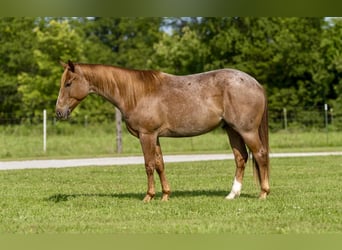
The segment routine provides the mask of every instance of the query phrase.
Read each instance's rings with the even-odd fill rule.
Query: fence
[[[285,107],[277,108],[269,107],[269,124],[270,130],[274,132],[280,130],[301,130],[324,129],[329,128],[337,130],[342,128],[342,113],[337,112],[326,104],[321,106],[299,107]],[[87,126],[93,124],[100,124],[106,122],[110,123],[115,121],[115,113],[113,108],[113,112],[101,113],[94,113],[85,115],[73,114],[70,120],[65,122],[77,125]],[[14,114],[6,114],[0,113],[0,125],[33,125],[42,124],[44,117],[43,111],[40,113],[27,116],[17,116]],[[54,125],[56,124],[55,114],[47,112],[45,119],[47,123]]]
[[[330,129],[335,130],[342,128],[342,116],[334,111],[332,107],[331,109],[327,104],[320,106],[292,107],[274,108],[269,110],[269,122],[271,131],[286,130],[298,130],[302,131],[322,129],[326,130]]]
[[[273,108],[269,108],[269,126],[271,131],[274,132],[281,130],[294,130],[303,131],[332,129],[333,130],[338,130],[342,129],[342,114],[340,114],[335,111],[326,104],[321,106],[291,107]],[[0,126],[17,125],[36,125],[43,124],[46,131],[46,124],[55,125],[57,121],[54,113],[50,113],[43,110],[41,113],[24,116],[17,116],[14,114],[8,114],[0,113]],[[66,122],[72,125],[80,125],[85,127],[94,124],[111,123],[115,123],[117,118],[114,109],[112,113],[96,113],[84,115],[77,114],[73,114],[71,118]]]
[[[337,113],[326,104],[322,106],[298,107],[269,108],[269,123],[271,131],[292,129],[307,130],[327,128],[328,126],[336,128],[342,128],[342,115]],[[0,114],[0,125],[32,125],[41,124],[44,118],[43,110],[41,113],[27,116],[17,116],[14,114]],[[86,126],[90,124],[100,124],[104,122],[115,122],[115,113],[113,109],[113,113],[107,113],[83,115],[74,115],[67,123]],[[56,123],[55,114],[45,114],[47,122],[54,124]]]
[[[116,127],[116,117],[114,109],[106,114],[95,114],[81,115],[75,111],[70,120],[60,122],[56,120],[54,113],[50,112],[42,111],[34,116],[19,117],[7,114],[6,119],[2,118],[0,113],[0,148],[2,151],[0,157],[7,157],[12,154],[15,156],[19,154],[10,148],[15,144],[20,144],[28,148],[33,146],[35,151],[51,153],[54,146],[53,141],[59,141],[62,137],[67,138],[82,139],[91,137],[101,138],[98,143],[104,143],[105,148],[108,142],[106,138],[110,138],[110,148],[111,152],[115,152],[115,141],[119,143],[118,132],[118,127],[121,128],[121,125]],[[304,133],[310,137],[308,145],[321,146],[341,146],[340,132],[342,125],[342,121],[341,116],[336,114],[328,105],[321,106],[298,108],[291,107],[277,109],[273,108],[269,110],[269,122],[270,130],[273,134],[271,138],[277,138],[273,142],[277,143],[278,147],[291,147],[295,146],[300,147],[304,144],[296,136]],[[131,141],[125,141],[123,147],[132,147]],[[123,129],[123,138],[132,138],[126,135],[127,131]],[[274,133],[280,130],[286,130],[290,133]],[[139,147],[139,143],[134,140],[134,149]],[[82,142],[82,147],[88,147],[87,142]],[[220,130],[213,132],[226,134]],[[322,132],[326,133],[326,138],[322,137]],[[18,141],[17,138],[19,138],[25,141]],[[290,141],[293,137],[295,142]],[[191,141],[191,145],[196,144]],[[22,149],[15,148],[17,151]],[[34,144],[30,143],[34,140]],[[88,151],[92,152],[92,148]]]

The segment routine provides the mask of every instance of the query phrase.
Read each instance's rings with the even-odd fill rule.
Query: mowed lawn
[[[342,163],[342,155],[331,157],[316,157],[272,159],[271,186],[272,190],[268,199],[264,201],[258,199],[259,188],[254,181],[250,163],[247,167],[241,197],[232,201],[224,200],[230,189],[235,169],[233,161],[221,161],[166,164],[167,175],[173,191],[171,198],[168,202],[160,202],[161,197],[159,181],[156,175],[157,197],[147,205],[141,201],[146,191],[146,179],[144,167],[140,165],[129,166],[97,167],[0,171],[0,233],[123,233],[220,233],[243,234],[283,234],[342,233],[342,201],[341,197]]]
[[[57,126],[48,125],[47,146],[47,151],[43,152],[43,143],[42,128],[39,126],[12,126],[6,127],[0,126],[0,160],[40,159],[43,158],[68,158],[108,156],[112,157],[116,155],[116,143],[115,128],[114,124],[109,124],[97,125],[85,127],[77,125],[73,126],[63,123],[57,123]],[[324,131],[300,132],[281,131],[276,133],[270,133],[270,142],[271,152],[284,152],[341,151],[342,147],[342,133],[330,130],[328,134]],[[220,127],[214,131],[201,136],[184,138],[161,138],[161,145],[164,154],[187,154],[218,153],[231,153],[227,135]],[[122,155],[142,155],[142,152],[139,140],[130,135],[123,127],[123,150]]]

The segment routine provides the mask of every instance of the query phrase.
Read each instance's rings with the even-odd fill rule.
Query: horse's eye
[[[71,82],[66,82],[65,85],[65,87],[70,87],[71,86]]]

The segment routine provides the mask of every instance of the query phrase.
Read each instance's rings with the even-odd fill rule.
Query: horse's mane
[[[81,68],[85,77],[94,84],[97,84],[97,87],[104,93],[114,93],[115,89],[120,93],[121,97],[125,99],[125,105],[131,107],[135,105],[138,99],[151,94],[154,93],[162,81],[162,75],[160,71],[150,70],[140,70],[124,68],[116,66],[107,65],[101,64],[89,64],[77,63]]]

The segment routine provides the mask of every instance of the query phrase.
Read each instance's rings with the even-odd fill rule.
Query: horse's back
[[[223,121],[229,124],[234,124],[234,127],[247,122],[249,116],[253,120],[259,120],[259,115],[254,115],[255,112],[259,114],[258,110],[262,110],[264,106],[263,92],[262,88],[254,78],[241,71],[233,69],[222,69],[207,72],[184,76],[177,76],[166,74],[162,77],[166,82],[162,84],[163,88],[154,98],[158,99],[156,103],[155,108],[151,109],[151,100],[148,101],[150,110],[160,111],[158,117],[164,116],[168,124],[167,130],[175,129],[173,134],[178,135],[183,134],[188,135],[200,134],[209,131],[217,126]],[[191,133],[187,132],[190,127]]]
[[[185,76],[181,76],[175,77],[176,82],[178,81],[177,85],[184,89],[183,94],[180,94],[188,98],[183,98],[184,102],[186,99],[193,100],[193,110],[200,110],[202,114],[208,110],[213,112],[227,123],[237,128],[237,127],[248,130],[248,129],[256,126],[260,122],[266,103],[266,96],[263,88],[254,77],[242,71],[235,69],[227,68]]]
[[[255,87],[260,88],[261,86],[255,78],[248,74],[242,71],[236,69],[227,68],[223,69],[217,70],[207,72],[207,73],[209,77],[213,74],[216,84],[222,84],[224,87],[225,85],[234,86],[241,85],[241,87]]]
[[[204,88],[209,86],[210,87],[226,87],[230,85],[234,85],[235,86],[239,85],[249,87],[254,87],[262,89],[261,85],[257,81],[254,77],[242,71],[236,69],[228,68],[224,68],[226,69],[221,69],[188,75],[180,76],[163,73],[169,84],[179,87],[183,85],[191,87],[196,87],[199,85]]]

